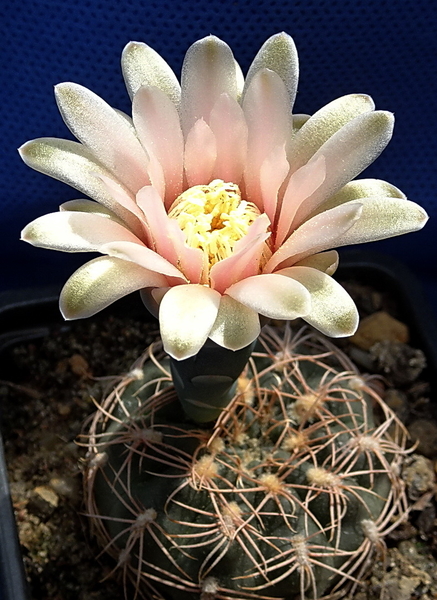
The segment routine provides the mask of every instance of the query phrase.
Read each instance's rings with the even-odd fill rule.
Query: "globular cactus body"
[[[293,336],[288,324],[283,331],[267,327],[245,373],[240,378],[237,396],[212,427],[195,425],[185,418],[174,393],[165,358],[158,361],[153,353],[141,361],[104,402],[92,422],[89,438],[89,460],[85,479],[89,514],[93,517],[94,529],[104,547],[114,557],[125,575],[134,581],[137,592],[147,598],[179,600],[228,600],[316,598],[341,596],[348,587],[360,579],[374,550],[383,549],[383,536],[399,522],[406,510],[403,485],[398,475],[405,451],[406,436],[402,427],[381,400],[354,371],[347,359],[327,342],[303,332]],[[373,418],[375,408],[381,415],[380,425]]]

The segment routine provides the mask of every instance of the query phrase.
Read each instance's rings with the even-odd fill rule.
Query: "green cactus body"
[[[240,377],[236,397],[212,427],[193,425],[183,414],[172,387],[167,359],[151,351],[106,399],[95,416],[89,435],[89,457],[85,480],[88,509],[98,538],[127,578],[132,579],[139,594],[146,598],[176,600],[253,599],[339,597],[360,579],[375,551],[383,549],[383,536],[400,521],[407,507],[399,471],[405,452],[406,433],[383,402],[355,371],[346,358],[328,342],[305,331],[294,335],[288,324],[284,329],[266,328],[244,374]],[[374,408],[379,413],[380,423],[375,423]]]

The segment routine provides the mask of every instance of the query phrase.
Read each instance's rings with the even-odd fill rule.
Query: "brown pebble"
[[[73,354],[69,359],[69,364],[71,369],[73,373],[81,377],[90,377],[89,365],[85,358],[79,354]]]
[[[384,311],[379,311],[362,319],[357,331],[350,339],[355,345],[365,350],[369,350],[376,342],[387,340],[397,342],[407,343],[409,338],[409,332],[407,326]]]
[[[428,459],[418,454],[413,454],[407,459],[402,471],[402,477],[407,487],[408,496],[412,501],[416,501],[423,495],[434,488],[435,484],[435,475],[432,462]]]
[[[61,416],[69,416],[71,412],[71,408],[69,405],[65,404],[58,404],[58,414]]]
[[[45,486],[38,486],[34,488],[33,492],[42,498],[46,502],[52,506],[56,508],[59,502],[59,497],[52,488]]]
[[[53,477],[49,483],[50,487],[59,495],[75,499],[77,498],[77,481],[70,477]]]

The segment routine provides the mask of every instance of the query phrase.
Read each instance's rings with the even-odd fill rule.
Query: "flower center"
[[[194,248],[199,248],[203,251],[209,267],[233,254],[236,243],[246,235],[250,226],[260,214],[259,209],[253,204],[242,199],[239,187],[232,183],[226,183],[218,179],[207,185],[193,186],[181,194],[172,205],[168,214],[170,218],[176,219],[186,238],[187,245]]]

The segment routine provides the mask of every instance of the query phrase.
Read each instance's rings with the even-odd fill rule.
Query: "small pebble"
[[[90,377],[90,372],[89,365],[85,358],[79,354],[73,354],[69,359],[69,365],[73,373],[81,377]]]
[[[407,343],[409,338],[409,332],[407,326],[384,311],[379,311],[361,320],[360,324],[357,331],[350,339],[355,345],[365,350],[369,350],[376,342],[387,340],[396,342]]]
[[[77,482],[73,478],[69,477],[53,477],[49,483],[50,487],[58,494],[66,497],[75,499],[77,495]]]
[[[28,512],[44,522],[47,521],[58,507],[59,501],[58,495],[50,488],[45,485],[34,487],[33,489],[26,507]]]
[[[71,408],[69,405],[65,404],[58,404],[58,409],[57,407],[58,413],[59,415],[63,417],[69,416],[71,412]]]
[[[428,459],[418,454],[414,454],[407,458],[402,471],[402,477],[407,487],[407,493],[410,500],[415,501],[428,491],[433,489],[435,482],[435,475],[433,463]]]
[[[59,502],[59,497],[51,487],[45,486],[38,486],[34,488],[33,492],[38,495],[46,502],[52,506],[56,508]]]

